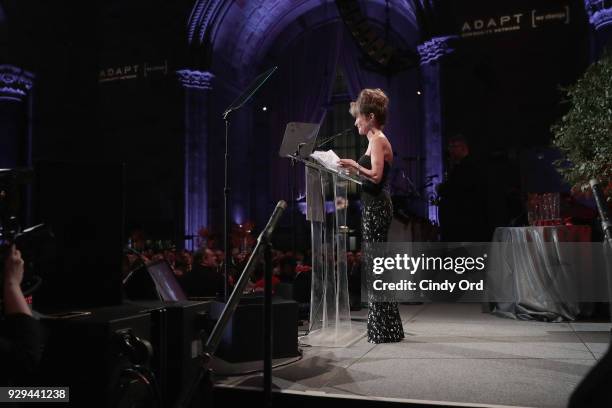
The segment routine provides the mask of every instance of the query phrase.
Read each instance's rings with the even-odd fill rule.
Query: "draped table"
[[[513,300],[506,302],[489,303],[489,310],[495,314],[523,320],[560,321],[574,320],[578,315],[592,313],[593,303],[580,302],[576,299],[569,299],[564,294],[571,293],[572,286],[577,284],[576,272],[564,267],[564,258],[570,246],[562,244],[569,242],[590,242],[592,229],[588,226],[561,226],[505,227],[496,228],[492,242],[506,244],[497,246],[502,253],[492,254],[490,272],[487,278],[491,293],[489,299]],[[589,267],[585,264],[584,273],[589,274]],[[588,263],[589,257],[586,253],[583,260]],[[588,281],[588,277],[580,277],[580,280]],[[577,254],[570,254],[575,258]]]

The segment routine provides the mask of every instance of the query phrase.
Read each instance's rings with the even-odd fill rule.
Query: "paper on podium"
[[[329,169],[335,172],[341,172],[341,168],[339,167],[338,162],[340,159],[338,155],[332,150],[326,151],[317,151],[313,152],[310,156],[320,164]]]

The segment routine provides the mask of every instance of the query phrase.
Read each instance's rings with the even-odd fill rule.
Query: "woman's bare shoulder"
[[[381,135],[379,143],[381,143],[382,148],[385,153],[385,158],[388,162],[393,160],[393,151],[392,146],[386,135],[385,135],[381,133]]]
[[[374,138],[373,137],[372,143],[377,144],[375,145],[385,147],[390,146],[390,143],[386,136],[381,132],[379,136]]]

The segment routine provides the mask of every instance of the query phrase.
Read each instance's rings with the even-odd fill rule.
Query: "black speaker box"
[[[152,325],[154,329],[152,339],[155,355],[153,367],[157,375],[165,407],[173,407],[184,385],[186,387],[197,373],[200,366],[199,356],[203,349],[203,344],[206,340],[212,326],[209,317],[210,301],[187,301],[168,303],[153,301],[135,301],[130,303],[151,310]],[[157,308],[161,305],[163,311]]]
[[[48,339],[41,365],[41,374],[38,382],[42,386],[69,386],[70,407],[97,407],[101,408],[143,406],[157,407],[161,400],[157,378],[153,373],[152,327],[150,311],[133,305],[121,305],[113,307],[90,309],[83,311],[90,314],[82,316],[58,318],[56,313],[54,318],[42,318],[48,334]]]
[[[227,326],[215,355],[229,362],[236,362],[255,361],[263,359],[263,297],[245,298],[241,300]],[[282,358],[295,357],[299,355],[297,346],[298,324],[298,306],[295,301],[273,298],[272,322],[273,330],[273,358]],[[216,301],[211,303],[210,317],[215,320],[219,318],[226,303]]]
[[[168,318],[168,370],[166,406],[170,406],[175,403],[183,387],[189,385],[199,369],[201,362],[198,357],[203,349],[203,344],[206,340],[211,328],[209,317],[211,302],[186,301],[169,304],[167,308]]]

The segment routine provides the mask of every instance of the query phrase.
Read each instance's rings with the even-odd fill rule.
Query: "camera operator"
[[[26,385],[30,384],[41,358],[43,349],[43,331],[40,322],[32,317],[32,313],[20,287],[24,272],[24,262],[19,251],[13,244],[8,250],[4,267],[4,284],[2,298],[4,316],[0,318],[0,375],[0,386],[15,385]]]

